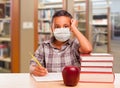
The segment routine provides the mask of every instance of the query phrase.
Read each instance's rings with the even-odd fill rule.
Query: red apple
[[[62,75],[64,83],[66,86],[76,86],[78,84],[79,80],[80,72],[80,68],[76,66],[65,66],[63,70],[62,71]]]

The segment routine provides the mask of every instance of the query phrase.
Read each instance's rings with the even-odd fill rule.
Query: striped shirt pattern
[[[53,46],[52,43],[54,40],[54,38],[50,38],[52,39],[45,41],[41,44],[40,45],[36,51],[34,55],[43,66],[47,68],[48,72],[61,72],[64,66],[70,65],[79,66],[80,66],[80,55],[79,48],[80,46],[78,41],[76,40],[78,39],[70,39],[67,41],[66,42],[62,47],[61,49],[58,49]],[[31,58],[30,64],[32,65],[36,65],[36,64]]]

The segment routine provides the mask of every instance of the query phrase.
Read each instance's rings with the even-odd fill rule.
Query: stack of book
[[[85,54],[81,55],[81,72],[80,81],[86,82],[90,81],[88,82],[114,82],[114,78],[113,67],[113,59],[114,61],[113,55],[109,54],[105,54],[99,53],[101,54],[96,54],[92,53],[94,54],[84,55]],[[87,79],[88,78],[87,80],[85,76],[88,75]],[[97,81],[96,79],[97,76]]]

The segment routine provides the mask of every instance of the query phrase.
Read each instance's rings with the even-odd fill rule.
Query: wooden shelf
[[[42,19],[38,19],[38,21],[49,21],[50,23],[51,19],[52,18],[40,18]]]
[[[81,12],[83,13],[84,12],[85,14],[86,10],[75,10],[75,12],[80,13],[78,12],[82,13]]]
[[[0,21],[10,21],[12,19],[9,17],[5,17],[7,18],[0,18]]]
[[[8,58],[0,57],[0,61],[9,62],[11,62],[11,58]]]
[[[48,9],[52,9],[50,8],[55,9],[61,9],[63,7],[61,6],[50,6],[46,7],[39,7],[38,10]]]
[[[82,3],[83,1],[83,3],[87,1],[85,0],[75,0],[75,3],[80,3],[78,2]]]
[[[10,42],[11,40],[11,38],[10,37],[6,38],[4,37],[0,37],[0,41],[6,41]]]
[[[5,4],[7,2],[2,0],[0,2],[1,3]]]
[[[38,34],[51,34],[51,32],[38,32]]]
[[[42,4],[46,5],[58,5],[63,3],[61,2],[46,2]]]
[[[109,42],[107,41],[98,41],[95,43],[102,44],[107,44]]]
[[[79,20],[78,21],[78,22],[83,23],[87,22],[86,21],[85,19],[81,19]]]
[[[0,73],[11,73],[11,70],[9,69],[1,68],[0,66]]]
[[[108,8],[110,6],[105,6],[103,7],[94,7],[93,10],[101,10],[105,9],[105,11],[107,7]]]

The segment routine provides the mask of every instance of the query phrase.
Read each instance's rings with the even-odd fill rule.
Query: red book
[[[114,60],[112,55],[111,54],[99,53],[100,54],[94,53],[90,53],[92,54],[82,54],[81,57],[81,72],[86,72],[87,73],[91,72],[98,73],[109,73],[113,72],[113,60]]]
[[[91,62],[93,61],[81,61],[81,66],[92,67],[90,66],[95,67],[113,67],[113,62],[112,61],[110,62],[105,61],[107,62],[104,61],[103,62],[101,61],[97,61],[99,62],[95,61]]]
[[[103,61],[107,62],[110,62],[114,60],[113,55],[109,54],[102,53],[96,54],[98,53],[93,53],[89,54],[82,54],[81,57],[81,61],[93,61],[91,62],[96,61],[100,61],[105,62]]]
[[[89,67],[85,66],[81,66],[81,72],[88,72],[86,73],[90,72],[99,73],[97,72],[102,73],[109,73],[113,72],[113,68],[111,67],[97,67],[87,66]]]
[[[94,73],[90,72],[92,73],[88,73],[84,72],[86,73],[82,72],[80,74],[80,82],[84,82],[95,83],[113,83],[115,79],[115,77],[114,73],[110,72],[112,73]]]

